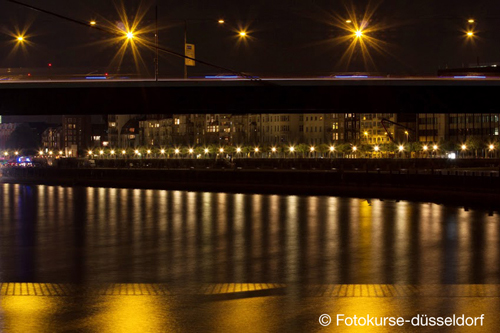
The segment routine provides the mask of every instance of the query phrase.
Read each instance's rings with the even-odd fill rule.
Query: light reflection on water
[[[489,216],[483,211],[472,211],[432,204],[331,197],[260,195],[100,188],[72,188],[0,184],[0,281],[64,282],[79,283],[112,282],[171,283],[175,284],[236,282],[301,284],[346,283],[431,284],[454,283],[499,283],[500,237],[499,215]]]

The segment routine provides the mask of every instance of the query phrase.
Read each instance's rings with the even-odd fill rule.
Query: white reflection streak
[[[318,230],[319,226],[318,219],[318,197],[312,196],[307,198],[305,205],[307,212],[307,217],[304,226],[307,230],[306,232],[307,238],[305,241],[305,248],[301,250],[306,252],[306,257],[316,261],[306,264],[309,267],[308,272],[311,267],[319,267],[321,264],[321,255],[320,243],[318,237]],[[310,273],[314,273],[319,272],[312,269]]]
[[[277,195],[271,195],[269,198],[269,211],[270,213],[268,233],[269,241],[268,253],[264,254],[270,259],[269,270],[270,281],[278,281],[278,273],[279,267],[278,258],[275,254],[280,252],[279,233],[280,232],[279,227],[280,223],[279,218],[281,213],[279,203],[281,198]]]
[[[263,201],[262,195],[252,195],[252,205],[253,211],[251,215],[251,222],[250,220],[252,236],[251,238],[252,244],[250,244],[251,248],[251,254],[252,258],[247,258],[250,262],[254,262],[253,258],[263,258],[263,252],[262,254],[263,246],[263,241],[262,232],[263,224],[262,199]],[[260,260],[260,264],[263,265],[263,260]],[[258,271],[263,271],[262,266]],[[253,273],[256,270],[252,270]]]
[[[372,215],[371,224],[372,242],[372,246],[371,251],[377,255],[373,256],[372,262],[373,260],[372,268],[374,272],[375,281],[383,281],[384,256],[380,254],[382,254],[384,249],[383,238],[383,216],[382,211],[384,203],[379,200],[372,200],[371,205]]]
[[[457,218],[457,241],[458,243],[457,256],[456,260],[458,260],[457,283],[467,283],[471,267],[472,261],[472,254],[470,233],[472,232],[471,228],[471,224],[476,222],[483,223],[482,221],[470,221],[470,213],[465,211],[462,209],[458,209]]]
[[[158,219],[159,229],[162,239],[165,235],[165,233],[167,229],[167,210],[166,195],[167,191],[163,190],[162,190],[158,192],[159,199],[158,212]]]
[[[234,260],[232,260],[233,267],[234,271],[235,281],[241,282],[244,278],[243,265],[245,253],[245,247],[244,224],[245,219],[246,215],[246,208],[244,203],[245,195],[241,194],[234,194],[234,214],[232,218],[233,220],[234,252]],[[223,198],[226,207],[227,198],[225,194]],[[247,260],[251,260],[248,257]]]
[[[187,248],[186,255],[189,261],[195,258],[196,254],[195,250],[196,248],[196,192],[187,192],[186,199],[186,222],[185,220],[186,225],[184,229],[187,234],[186,236],[187,240],[185,245]]]
[[[397,276],[403,279],[399,281],[395,281],[395,283],[406,283],[409,279],[409,266],[408,247],[410,243],[408,236],[408,212],[409,206],[408,202],[396,202],[395,231],[395,266],[399,268],[398,270],[404,269],[406,270]]]
[[[286,278],[287,282],[293,285],[298,282],[298,268],[299,253],[298,230],[298,201],[299,201],[297,196],[287,196],[287,208],[286,233]]]
[[[486,280],[484,283],[492,284],[496,282],[496,277],[499,273],[499,252],[500,240],[498,232],[499,232],[499,222],[498,215],[491,216],[485,217],[485,231],[486,233],[484,237],[485,247],[485,254],[484,267],[488,270],[485,272]]]
[[[326,273],[327,272],[330,276],[331,281],[339,281],[339,264],[341,252],[339,249],[340,244],[339,233],[339,223],[341,223],[338,216],[338,207],[339,197],[329,197],[327,200],[327,213],[325,243],[326,241],[326,253],[323,255],[327,256],[328,260],[323,262],[328,266],[324,268]]]

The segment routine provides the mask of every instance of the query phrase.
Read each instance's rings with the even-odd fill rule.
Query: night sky
[[[363,1],[346,2],[319,0],[263,0],[241,1],[216,0],[166,1],[158,0],[160,45],[178,52],[183,51],[183,24],[180,20],[188,20],[188,43],[195,43],[198,58],[232,69],[263,76],[322,76],[341,71],[367,71],[406,75],[435,75],[437,68],[460,67],[479,61],[487,63],[500,61],[500,13],[500,2],[496,0],[470,1],[448,0],[394,0],[370,3]],[[126,53],[120,68],[111,61],[120,47],[106,42],[108,36],[104,33],[37,12],[0,0],[1,49],[0,54],[0,67],[45,67],[51,62],[55,71],[66,67],[77,74],[99,70],[129,72],[136,71],[130,52]],[[367,7],[376,9],[366,25],[380,27],[370,35],[381,41],[381,53],[369,47],[373,61],[365,65],[359,50],[355,50],[351,62],[340,61],[350,42],[336,43],[334,39],[351,33],[331,23],[342,18],[350,18],[347,9],[354,6],[359,22]],[[76,0],[47,0],[26,2],[85,22],[94,19],[99,23],[121,21],[112,1]],[[147,8],[140,27],[154,24],[155,1],[123,1],[123,7],[132,18],[138,7]],[[183,73],[183,60],[169,55],[161,55],[160,74],[165,77],[181,77]],[[28,26],[31,21],[26,37],[30,42],[25,51],[12,52],[14,38],[7,33]],[[154,52],[140,49],[144,65],[139,67],[142,75],[152,75]],[[201,65],[190,69],[189,76],[220,73],[222,71]],[[469,17],[477,20],[473,26],[476,37],[473,44],[465,38]],[[242,43],[236,36],[236,27],[247,27],[249,37]],[[142,36],[154,40],[154,31],[150,32]],[[223,26],[216,24],[220,17],[228,22]]]

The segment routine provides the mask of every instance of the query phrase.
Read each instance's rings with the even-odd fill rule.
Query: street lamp
[[[93,20],[88,23],[92,26],[95,26],[97,24],[96,21]]]
[[[241,153],[241,148],[239,147],[237,147],[236,151],[237,153]]]
[[[375,152],[378,152],[379,150],[379,146],[375,146],[374,148]]]
[[[218,22],[220,24],[224,24],[225,22],[225,20],[223,19],[219,19]]]

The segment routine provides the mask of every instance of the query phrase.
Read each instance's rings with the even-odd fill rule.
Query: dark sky
[[[318,0],[256,0],[248,1],[208,0],[158,1],[161,45],[181,53],[183,48],[183,24],[180,20],[188,20],[188,42],[196,44],[197,57],[224,67],[264,76],[328,75],[340,71],[370,71],[406,75],[433,75],[439,67],[458,67],[476,62],[478,57],[481,62],[500,62],[500,0],[471,1],[453,0],[390,0],[381,2]],[[46,67],[48,62],[53,63],[54,71],[70,67],[75,72],[83,73],[95,70],[117,71],[118,67],[112,60],[120,45],[96,45],[96,42],[107,40],[106,34],[40,13],[0,0],[0,25],[2,29],[0,56],[0,67]],[[332,24],[335,16],[348,17],[347,7],[355,6],[357,15],[362,16],[369,3],[370,8],[377,8],[368,23],[368,27],[381,27],[370,35],[382,42],[382,54],[369,47],[373,62],[367,65],[363,63],[360,50],[356,49],[350,62],[340,61],[350,42],[334,43],[332,39],[349,33]],[[106,20],[116,22],[120,20],[112,1],[106,0],[25,0],[30,4],[84,21],[94,18],[100,23]],[[180,77],[183,73],[183,60],[164,54],[160,61],[161,76]],[[124,1],[123,6],[132,17],[140,5],[150,9],[146,11],[141,27],[154,24],[154,1]],[[13,46],[12,39],[6,32],[24,27],[31,22],[27,35],[30,42],[25,51],[11,52]],[[141,48],[144,66],[141,70],[142,74],[153,73],[153,52]],[[470,16],[478,22],[474,26],[476,37],[474,43],[467,42],[464,36]],[[121,72],[135,72],[131,52],[127,51],[120,68]],[[233,27],[248,26],[249,40],[238,43]],[[222,72],[205,66],[190,68],[190,76]],[[216,20],[222,16],[228,23],[224,26],[217,25]],[[153,32],[149,32],[144,38],[154,39]]]

